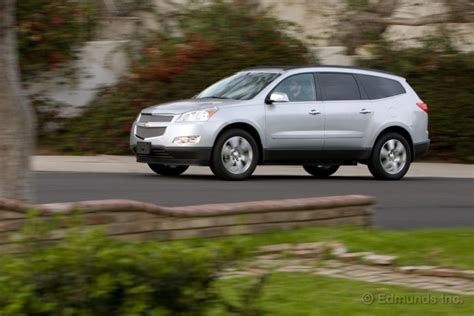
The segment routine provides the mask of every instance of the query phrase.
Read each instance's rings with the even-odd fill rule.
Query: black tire
[[[385,180],[399,180],[406,174],[410,166],[412,154],[411,148],[407,140],[401,135],[397,133],[388,133],[381,136],[376,142],[372,152],[371,158],[368,164],[369,171],[376,179]],[[391,150],[387,151],[393,155],[386,159],[381,147],[384,147],[384,152],[389,149],[388,142],[393,141],[395,147]],[[384,163],[393,166],[392,171],[388,172],[388,169],[384,167]],[[404,156],[400,149],[399,144],[403,144]],[[398,157],[400,160],[396,161]]]
[[[172,177],[173,176],[179,176],[184,172],[190,167],[187,165],[178,165],[172,166],[174,165],[158,164],[148,164],[151,170],[152,170],[159,175]]]
[[[336,172],[339,168],[339,165],[303,165],[304,170],[310,174],[318,178],[326,178],[330,176]]]
[[[251,176],[257,166],[259,154],[257,143],[251,134],[243,130],[237,129],[232,129],[227,131],[226,131],[219,136],[213,148],[210,167],[215,176],[224,180],[243,180]],[[229,162],[227,166],[234,164],[235,172],[229,171],[224,162],[224,160]],[[233,142],[237,141],[238,146],[232,148],[228,142],[232,140]],[[227,156],[223,153],[224,145],[231,153],[233,153]],[[241,170],[237,170],[241,164],[243,166]],[[237,152],[236,156],[232,155]],[[228,160],[224,158],[228,156]],[[238,159],[235,161],[232,159]]]

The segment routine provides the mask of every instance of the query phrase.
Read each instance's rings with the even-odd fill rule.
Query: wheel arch
[[[258,164],[262,164],[264,160],[263,157],[264,154],[263,147],[262,139],[258,131],[255,127],[248,123],[242,122],[234,122],[223,127],[217,134],[214,140],[213,146],[214,148],[215,144],[221,135],[225,132],[232,129],[239,129],[244,130],[250,134],[253,137],[257,144],[259,153],[258,162]]]
[[[389,133],[395,133],[399,134],[405,138],[409,144],[410,148],[411,155],[410,157],[410,161],[413,162],[414,158],[414,148],[413,139],[410,133],[406,128],[399,126],[389,126],[380,131],[377,136],[373,142],[372,147],[372,151],[371,155],[373,154],[373,150],[378,140],[383,136]]]

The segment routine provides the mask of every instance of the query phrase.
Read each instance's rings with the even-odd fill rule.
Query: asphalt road
[[[451,227],[474,226],[474,178],[465,178],[407,177],[399,181],[377,181],[370,177],[355,176],[351,177],[334,176],[329,179],[316,179],[309,176],[287,176],[255,175],[247,181],[239,182],[221,181],[210,175],[183,175],[177,178],[165,178],[149,173],[93,173],[71,172],[35,172],[35,180],[38,203],[44,203],[99,199],[130,199],[155,203],[168,206],[243,201],[354,194],[374,195],[378,201],[376,207],[375,224],[379,227],[395,229],[403,229],[433,227]]]

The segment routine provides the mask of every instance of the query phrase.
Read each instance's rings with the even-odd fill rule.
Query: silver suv
[[[373,176],[379,179],[395,180],[404,177],[412,161],[428,150],[429,145],[428,122],[428,108],[404,78],[383,72],[348,67],[326,66],[302,67],[262,67],[243,70],[212,85],[191,99],[154,106],[144,109],[133,124],[130,140],[130,145],[139,162],[147,163],[154,172],[166,176],[176,176],[182,173],[191,165],[208,165],[217,177],[229,180],[240,180],[250,177],[258,164],[281,164],[302,165],[307,172],[316,177],[327,177],[336,172],[340,165],[366,164]]]

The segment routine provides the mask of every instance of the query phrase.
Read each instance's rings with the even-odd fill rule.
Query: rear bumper
[[[188,165],[201,165],[205,166],[209,165],[212,149],[212,148],[203,147],[181,148],[169,148],[162,146],[152,146],[151,153],[149,154],[137,154],[134,145],[130,149],[135,153],[137,162],[145,163],[158,164]]]
[[[428,151],[430,144],[430,140],[428,140],[428,141],[420,143],[414,144],[414,151],[413,160],[415,160],[417,159],[423,155]]]

